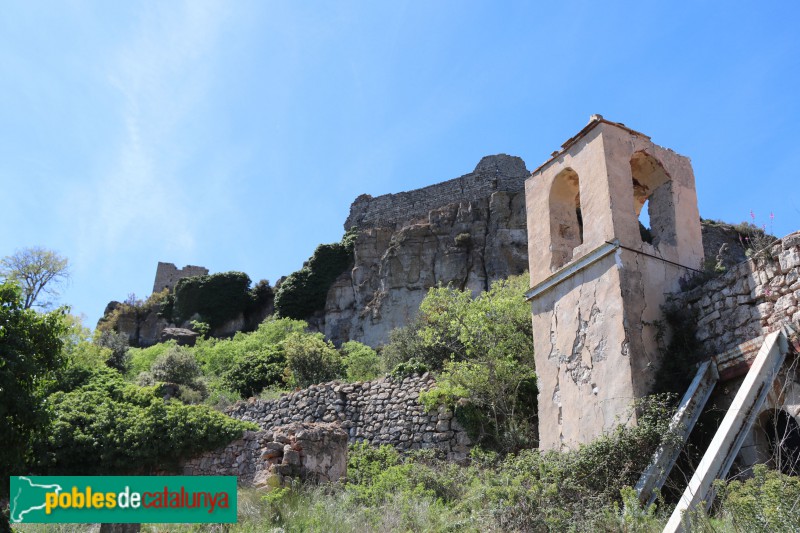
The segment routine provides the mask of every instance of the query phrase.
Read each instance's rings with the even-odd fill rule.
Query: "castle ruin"
[[[153,293],[157,293],[167,289],[172,290],[179,280],[187,277],[208,275],[210,271],[206,268],[201,266],[188,265],[179,270],[173,263],[158,262],[153,289]]]

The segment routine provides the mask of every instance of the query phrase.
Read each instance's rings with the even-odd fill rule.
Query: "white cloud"
[[[195,243],[191,208],[181,201],[192,186],[181,173],[190,157],[196,157],[192,121],[199,105],[203,103],[211,79],[216,45],[220,37],[226,17],[223,2],[191,0],[180,3],[149,4],[135,23],[129,39],[110,54],[107,77],[110,85],[120,96],[119,120],[121,124],[119,138],[98,150],[111,150],[105,154],[97,154],[102,163],[88,193],[73,209],[82,210],[76,218],[83,220],[81,255],[88,258],[125,248],[130,249],[159,245],[180,252],[192,251]]]

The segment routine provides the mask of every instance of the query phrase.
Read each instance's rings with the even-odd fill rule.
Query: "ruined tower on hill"
[[[358,234],[354,248],[354,267],[340,276],[329,290],[324,313],[324,333],[334,341],[357,340],[373,346],[386,344],[391,329],[408,325],[429,288],[448,284],[477,293],[488,289],[491,282],[524,272],[527,268],[527,243],[525,221],[524,181],[530,175],[523,160],[517,157],[502,154],[482,158],[473,171],[460,177],[412,191],[378,196],[360,195],[352,205],[344,229],[358,228]]]
[[[179,270],[174,264],[170,263],[158,262],[157,269],[153,289],[153,293],[162,292],[165,288],[171,291],[180,279],[188,277],[208,275],[209,271],[207,268],[200,266],[188,265]]]
[[[573,448],[594,439],[623,421],[634,400],[649,394],[655,370],[660,366],[654,322],[662,317],[661,307],[668,293],[679,291],[679,280],[702,267],[704,254],[693,171],[689,159],[652,143],[648,136],[595,115],[587,126],[567,142],[526,181],[526,191],[529,262],[532,289],[526,294],[532,305],[534,342],[539,392],[539,420],[540,446],[544,449]],[[643,230],[639,220],[644,208],[649,213],[650,231]]]

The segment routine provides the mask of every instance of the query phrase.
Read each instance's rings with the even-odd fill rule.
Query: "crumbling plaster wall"
[[[605,243],[617,240],[622,247],[531,300],[537,372],[539,381],[539,420],[540,446],[545,449],[571,448],[593,439],[622,422],[636,420],[630,408],[633,400],[648,394],[659,361],[654,322],[662,317],[660,307],[667,293],[677,290],[688,269],[702,268],[703,248],[692,168],[687,158],[653,144],[646,135],[598,118],[571,139],[526,182],[526,193],[529,260],[532,288],[567,268]],[[571,259],[565,266],[553,261],[552,236],[558,231],[550,225],[562,222],[550,216],[550,192],[557,175],[569,168],[578,175],[584,242],[575,248]],[[634,180],[640,170],[633,161],[642,158],[655,162],[670,182],[657,196],[651,189],[651,220],[666,221],[666,228],[654,228],[659,238],[651,244],[642,241],[634,200]]]

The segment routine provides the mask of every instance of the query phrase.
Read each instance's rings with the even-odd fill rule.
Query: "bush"
[[[471,293],[447,287],[431,288],[421,304],[417,321],[404,331],[395,332],[384,352],[390,360],[419,361],[430,368],[441,371],[433,388],[421,395],[421,400],[430,410],[442,405],[454,410],[457,417],[475,440],[483,445],[507,452],[534,445],[537,438],[536,417],[537,391],[535,383],[532,331],[529,308],[523,297],[529,280],[524,274],[495,282],[489,291],[473,299]],[[399,373],[415,370],[404,365],[395,367]]]
[[[523,296],[528,287],[528,276],[524,274],[495,282],[490,290],[473,299],[470,291],[463,291],[447,287],[431,288],[421,303],[418,316],[407,327],[395,330],[390,335],[390,341],[382,353],[389,368],[411,359],[419,360],[433,370],[441,370],[448,361],[495,359],[510,356],[533,367],[533,347],[530,309]]]
[[[178,385],[179,392],[178,397],[186,403],[197,403],[207,396],[207,389],[205,383],[202,379],[202,373],[199,365],[190,349],[180,346],[173,346],[155,360],[152,365],[149,372],[142,372],[138,377],[139,384],[151,384],[160,382]]]
[[[368,346],[355,341],[348,341],[342,345],[341,350],[344,356],[344,363],[346,370],[346,374],[348,381],[369,381],[374,379],[381,375],[381,361],[375,350]]]
[[[223,376],[222,381],[224,387],[238,393],[243,399],[258,395],[264,388],[282,384],[285,370],[287,365],[287,360],[282,350],[273,348],[254,353],[249,353],[238,359]]]
[[[430,370],[425,363],[415,359],[411,359],[400,363],[393,368],[391,375],[398,378],[403,378],[408,376],[412,376],[416,374],[422,375]]]
[[[768,470],[765,465],[757,465],[754,469],[753,478],[746,481],[717,482],[716,487],[722,500],[722,516],[730,520],[736,531],[795,531],[800,523],[800,478],[786,475],[774,470]]]
[[[210,275],[189,277],[179,280],[174,289],[173,315],[176,322],[190,320],[198,314],[202,322],[207,322],[212,330],[235,318],[244,312],[252,300],[252,296],[249,289],[251,281],[247,275],[241,272],[228,272]]]
[[[170,340],[166,342],[156,344],[147,348],[129,348],[129,367],[126,374],[129,378],[138,376],[142,372],[148,372],[156,359],[177,346],[176,340]]]
[[[316,311],[324,309],[328,291],[335,280],[347,269],[351,267],[353,262],[353,249],[358,230],[352,229],[346,233],[341,242],[337,243],[320,245],[301,269],[289,275],[280,285],[275,295],[275,308],[278,316],[298,319],[303,319],[313,315]]]
[[[39,444],[40,471],[53,475],[96,475],[145,473],[158,469],[168,469],[174,467],[180,459],[222,446],[241,436],[243,430],[255,426],[228,417],[203,406],[188,405],[160,399],[153,387],[142,388],[124,381],[119,373],[111,369],[100,369],[86,374],[74,390],[56,392],[47,399],[54,419],[47,428],[48,438]]]
[[[294,386],[303,388],[311,385],[336,379],[344,376],[344,367],[342,359],[331,343],[324,340],[324,336],[320,333],[310,334],[304,334],[292,333],[284,342],[284,349],[289,373],[287,382]]]
[[[542,531],[547,530],[605,530],[601,525],[608,520],[608,512],[621,499],[621,491],[627,486],[633,486],[648,463],[653,452],[663,439],[675,438],[668,430],[670,418],[670,397],[650,397],[639,404],[641,414],[635,427],[619,426],[612,432],[574,451],[541,453],[536,450],[525,450],[516,455],[509,455],[483,479],[479,498],[484,500],[502,530]]]
[[[537,391],[534,370],[527,365],[519,363],[511,357],[480,362],[456,361],[448,362],[432,390],[421,393],[420,400],[429,410],[442,405],[454,410],[457,418],[477,443],[506,452],[534,446],[536,442],[536,407]]]

